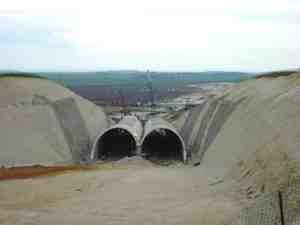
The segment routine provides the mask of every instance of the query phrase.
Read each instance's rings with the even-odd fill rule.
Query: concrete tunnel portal
[[[143,155],[147,158],[157,160],[175,160],[186,161],[186,155],[185,144],[181,136],[171,124],[162,119],[157,117],[155,118],[149,119],[145,125],[144,137],[141,143],[142,143],[141,150]]]
[[[114,128],[105,132],[101,137],[98,144],[98,157],[99,159],[110,160],[116,160],[120,159],[124,157],[129,157],[133,155],[135,151],[136,147],[136,143],[134,138],[130,133],[130,132],[125,129],[119,128]]]
[[[174,131],[167,129],[162,128],[155,130],[148,134],[145,138],[142,145],[142,152],[145,157],[151,159],[174,160],[184,161],[182,153],[183,149],[183,146],[181,141],[177,134],[173,132]]]
[[[113,161],[121,159],[121,158],[133,156],[136,152],[138,144],[142,134],[142,126],[140,122],[136,117],[132,116],[126,116],[117,124],[106,130],[97,137],[92,150],[92,154],[91,158],[94,160],[104,160]]]
[[[142,139],[143,129],[141,122],[135,117],[131,116],[127,116],[116,125],[106,130],[97,137],[92,150],[92,160],[103,160],[114,161],[125,157],[129,157],[135,155],[141,155],[150,160],[175,160],[186,161],[186,154],[185,145],[181,137],[173,126],[161,118],[153,118],[148,120],[145,125],[144,134]]]

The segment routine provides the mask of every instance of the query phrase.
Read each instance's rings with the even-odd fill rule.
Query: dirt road
[[[216,178],[210,177],[206,168],[179,165],[167,167],[157,166],[141,159],[136,162],[123,162],[116,164],[109,169],[100,168],[92,171],[78,171],[50,177],[43,177],[20,180],[0,181],[0,224],[10,224],[26,225],[30,224],[47,225],[59,224],[86,225],[98,224],[103,225],[164,225],[211,224],[218,221],[239,209],[237,202],[233,200],[234,193],[229,192],[230,187],[222,182],[216,183]]]

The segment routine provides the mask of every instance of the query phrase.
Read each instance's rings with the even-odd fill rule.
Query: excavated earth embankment
[[[209,167],[218,177],[231,177],[238,180],[242,180],[251,177],[253,182],[264,185],[268,189],[272,189],[274,182],[280,184],[289,183],[291,173],[299,172],[300,156],[299,145],[300,147],[300,119],[299,115],[300,109],[300,73],[295,73],[287,76],[272,78],[265,77],[260,79],[243,82],[225,93],[221,96],[210,99],[201,105],[187,112],[182,116],[186,119],[181,127],[180,131],[185,141],[190,158],[194,163]]]
[[[0,77],[0,141],[1,145],[0,156],[0,166],[9,167],[33,165],[34,164],[52,165],[57,164],[72,164],[89,160],[88,156],[95,137],[109,125],[106,116],[101,108],[75,94],[61,85],[45,79],[33,78],[9,77]]]

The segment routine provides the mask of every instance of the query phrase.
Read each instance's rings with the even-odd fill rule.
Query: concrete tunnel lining
[[[96,146],[95,158],[97,159],[114,160],[118,160],[124,157],[128,157],[133,155],[136,149],[137,144],[134,137],[133,136],[129,131],[123,128],[118,127],[114,127],[110,129],[109,129],[101,135],[101,136],[98,140]]]
[[[117,160],[124,157],[142,153],[147,156],[151,157],[151,156],[163,159],[177,159],[185,162],[187,158],[187,155],[184,142],[182,138],[175,128],[171,124],[160,118],[150,118],[145,125],[144,135],[142,140],[140,141],[143,132],[143,128],[140,122],[135,116],[127,116],[116,125],[106,130],[97,136],[93,145],[91,156],[91,160],[98,160],[108,158],[112,160]]]
[[[98,135],[95,140],[92,148],[91,155],[91,160],[97,160],[104,159],[117,160],[122,158],[128,156],[135,154],[140,139],[142,134],[142,126],[139,120],[134,116],[126,116],[117,124],[107,129],[103,132]]]
[[[166,121],[162,119],[157,117],[158,118],[153,118],[148,120],[145,126],[144,136],[141,143],[141,149],[142,153],[146,155],[146,157],[151,157],[151,155],[158,158],[165,159],[179,159],[185,162],[187,158],[186,150],[184,141],[181,136],[177,131],[171,124]]]
[[[154,130],[147,135],[143,141],[142,146],[142,153],[146,155],[146,157],[154,157],[158,159],[166,159],[180,160],[185,161],[185,158],[183,153],[184,151],[184,146],[180,138],[176,133],[169,129],[163,128],[161,128],[157,130]]]

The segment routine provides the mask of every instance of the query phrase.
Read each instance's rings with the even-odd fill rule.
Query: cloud
[[[266,0],[239,1],[235,0],[220,1],[214,0],[205,1],[195,0],[178,1],[174,0],[162,0],[94,1],[77,1],[61,0],[43,1],[27,0],[16,4],[16,0],[10,0],[2,4],[0,12],[0,48],[7,56],[5,62],[0,62],[0,67],[13,66],[31,69],[41,68],[54,69],[60,68],[65,69],[126,69],[185,70],[225,69],[256,70],[276,69],[292,67],[298,67],[296,58],[300,56],[299,26],[300,20],[300,3],[296,1]],[[27,54],[19,54],[23,50]]]

